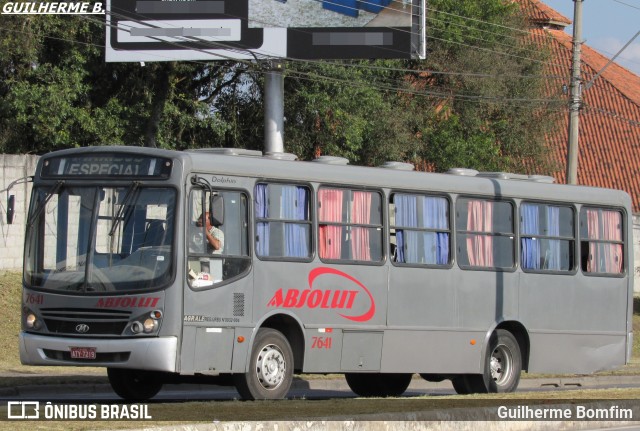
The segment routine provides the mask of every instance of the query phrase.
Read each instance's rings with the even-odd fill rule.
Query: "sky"
[[[640,29],[640,0],[583,0],[583,26],[582,35],[587,45],[609,58],[613,57]],[[640,34],[630,46],[625,49],[615,61],[619,64],[640,76]],[[573,21],[574,17],[574,0],[541,0],[546,4]],[[569,35],[573,34],[573,26],[564,29]]]

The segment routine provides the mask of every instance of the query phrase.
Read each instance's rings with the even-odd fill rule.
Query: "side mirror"
[[[15,209],[15,195],[11,195],[8,197],[7,204],[7,224],[12,224],[14,219]]]
[[[224,224],[224,200],[222,196],[213,194],[210,199],[209,206],[209,211],[210,221],[211,225],[216,226],[216,227]]]

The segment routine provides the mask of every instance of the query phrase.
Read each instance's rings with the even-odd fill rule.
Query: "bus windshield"
[[[68,186],[58,183],[56,187],[46,186],[34,189],[25,254],[25,280],[28,287],[67,292],[75,294],[102,292],[126,293],[163,287],[174,277],[173,251],[176,192],[172,188],[146,187],[134,182],[124,187]]]

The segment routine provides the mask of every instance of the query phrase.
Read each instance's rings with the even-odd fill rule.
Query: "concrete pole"
[[[568,184],[577,184],[577,176],[579,147],[578,144],[579,122],[579,115],[582,103],[582,89],[580,65],[582,38],[582,10],[583,0],[574,0],[573,46],[572,70],[571,83],[571,102],[569,116],[567,167],[566,175]]]
[[[284,74],[282,68],[282,64],[276,64],[273,68],[265,73],[264,108],[264,130],[265,140],[264,147],[265,153],[284,153],[283,135],[284,133]]]

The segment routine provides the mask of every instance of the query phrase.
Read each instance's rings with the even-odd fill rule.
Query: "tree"
[[[562,100],[547,100],[544,90],[544,65],[549,53],[533,43],[526,31],[520,30],[527,28],[517,3],[498,0],[479,0],[472,2],[448,0],[429,0],[428,55],[426,61],[356,61],[347,63],[317,62],[288,62],[285,84],[285,146],[306,160],[322,153],[347,157],[352,163],[375,165],[387,160],[411,161],[424,168],[441,171],[457,166],[471,167],[483,170],[521,170],[526,164],[539,166],[544,173],[547,159],[542,142],[554,123],[552,117]]]
[[[227,126],[212,109],[212,98],[238,78],[242,66],[232,62],[212,63],[151,63],[143,67],[137,63],[103,63],[104,27],[102,22],[66,16],[8,16],[0,32],[0,150],[6,152],[45,152],[50,150],[102,144],[154,146],[179,149],[191,147],[214,146],[222,142]]]

